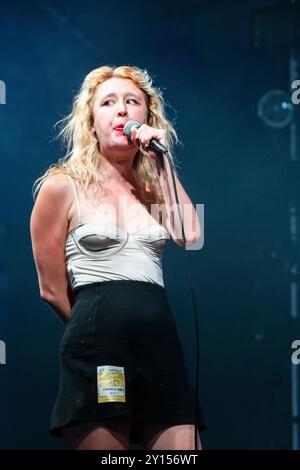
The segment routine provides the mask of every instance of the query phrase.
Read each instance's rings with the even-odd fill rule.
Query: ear
[[[92,134],[96,132],[95,131],[94,127],[92,127],[91,126],[90,131]]]

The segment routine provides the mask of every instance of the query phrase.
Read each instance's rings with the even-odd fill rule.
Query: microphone
[[[141,123],[137,121],[133,120],[129,120],[124,127],[123,131],[124,135],[126,135],[131,141],[131,132],[133,128],[137,129],[141,127]],[[149,146],[150,147],[160,153],[167,153],[167,148],[162,144],[155,139],[151,139]]]

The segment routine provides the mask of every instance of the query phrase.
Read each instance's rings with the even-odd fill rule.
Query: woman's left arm
[[[174,176],[178,197],[178,205],[176,201],[173,180],[170,166],[168,158],[165,154],[160,154],[149,147],[149,143],[152,139],[156,139],[161,143],[166,146],[166,132],[162,129],[152,128],[144,123],[139,129],[133,128],[131,135],[132,140],[147,154],[155,161],[159,176],[160,184],[165,202],[162,213],[164,218],[164,223],[172,238],[180,247],[185,247],[182,228],[182,223],[187,245],[194,245],[201,237],[201,231],[200,222],[196,210],[194,206],[182,185],[176,173],[176,169],[174,169]]]
[[[179,179],[174,169],[174,176],[177,192],[179,205],[176,201],[173,180],[170,165],[167,156],[164,154],[158,158],[163,158],[163,169],[161,164],[159,164],[159,179],[165,202],[166,218],[166,226],[171,235],[173,240],[181,247],[185,247],[182,230],[182,223],[187,245],[192,245],[198,241],[201,237],[201,231],[200,222],[195,208]]]

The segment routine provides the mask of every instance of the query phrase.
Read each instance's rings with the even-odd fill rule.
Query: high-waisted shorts
[[[140,444],[140,427],[154,424],[166,426],[196,423],[200,432],[206,428],[202,415],[199,402],[188,375],[175,323],[168,301],[165,288],[157,284],[144,281],[126,280],[113,280],[94,283],[78,287],[75,291],[75,301],[60,344],[59,353],[60,376],[59,387],[55,405],[52,412],[49,433],[54,436],[62,437],[62,428],[76,424],[90,422],[104,424],[112,418],[127,416],[131,417],[130,443]]]

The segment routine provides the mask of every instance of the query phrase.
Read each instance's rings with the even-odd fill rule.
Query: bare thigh
[[[195,426],[192,424],[184,424],[182,425],[169,426],[155,425],[151,425],[144,428],[142,438],[144,447],[149,450],[195,450]],[[202,450],[202,448],[199,431],[197,431],[197,450]]]
[[[92,423],[93,422],[82,423],[67,427],[63,429],[63,436],[68,447],[73,450],[128,450],[129,444],[129,436],[131,423],[131,419],[128,417],[118,417],[118,419],[113,419],[102,424],[98,422]]]

